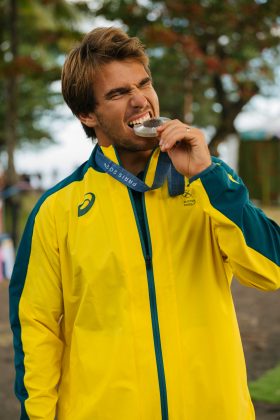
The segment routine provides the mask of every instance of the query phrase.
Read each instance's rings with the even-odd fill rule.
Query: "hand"
[[[189,178],[201,172],[211,165],[211,159],[207,144],[206,144],[203,132],[195,127],[190,127],[178,120],[172,120],[165,123],[157,128],[158,135],[160,139],[159,145],[162,152],[167,152],[174,166],[178,172]]]

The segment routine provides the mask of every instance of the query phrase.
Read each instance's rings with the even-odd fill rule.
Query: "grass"
[[[252,399],[256,401],[261,401],[271,403],[280,403],[280,364],[275,367],[274,369],[268,370],[265,374],[255,381],[249,383],[249,387]]]

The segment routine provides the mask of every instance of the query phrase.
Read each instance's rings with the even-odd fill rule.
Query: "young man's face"
[[[158,139],[140,137],[135,134],[132,127],[134,122],[138,120],[151,118],[159,116],[159,107],[158,98],[148,74],[144,67],[140,62],[133,60],[128,60],[124,61],[116,61],[103,65],[97,75],[94,82],[94,93],[97,101],[97,105],[95,111],[87,116],[85,124],[94,127],[99,144],[103,146],[108,146],[112,144],[118,148],[128,151],[144,151],[153,149],[158,143]]]

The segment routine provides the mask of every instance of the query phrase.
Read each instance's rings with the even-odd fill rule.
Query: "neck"
[[[117,149],[118,155],[120,159],[122,165],[126,170],[135,175],[144,170],[151,155],[152,154],[152,150],[131,152],[123,149]]]

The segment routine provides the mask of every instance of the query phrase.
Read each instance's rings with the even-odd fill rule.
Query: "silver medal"
[[[163,117],[159,117],[157,118],[153,118],[149,120],[145,121],[141,124],[138,124],[133,127],[133,129],[136,135],[143,137],[157,137],[157,127],[158,127],[171,119]]]

